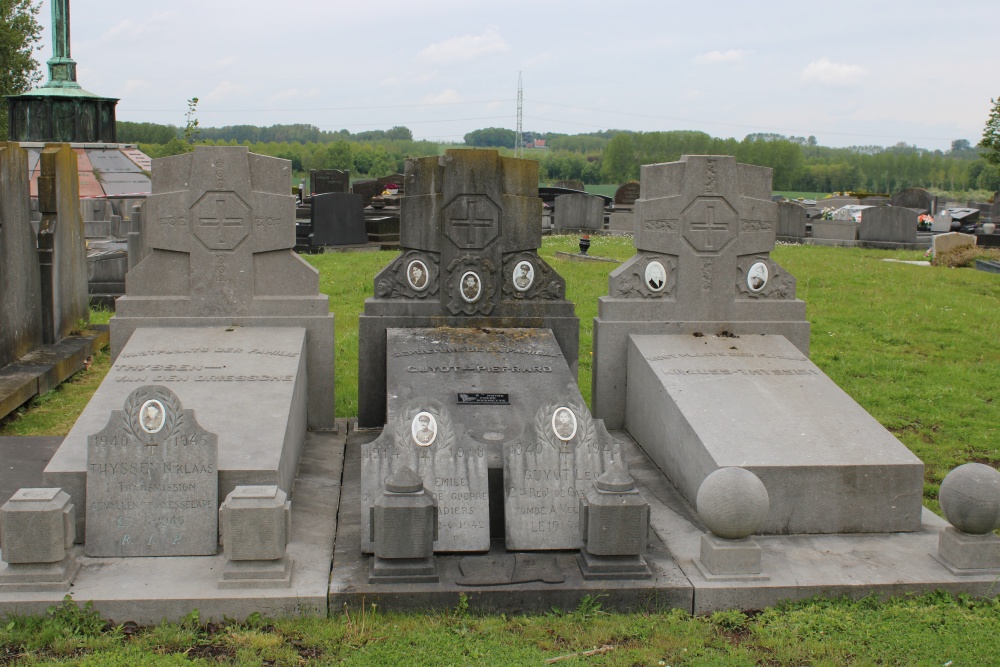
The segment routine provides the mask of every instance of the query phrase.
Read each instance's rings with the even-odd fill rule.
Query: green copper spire
[[[51,0],[52,32],[53,57],[47,61],[49,72],[49,79],[43,87],[47,88],[81,88],[76,80],[76,64],[70,56],[70,17],[69,0]]]

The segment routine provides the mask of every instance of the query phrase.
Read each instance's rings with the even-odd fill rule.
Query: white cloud
[[[462,98],[460,94],[453,89],[447,89],[436,94],[431,94],[425,95],[422,99],[422,104],[445,104],[461,102]]]
[[[713,64],[739,62],[752,53],[752,51],[737,49],[722,51],[716,50],[700,54],[694,58],[694,62],[701,64]]]
[[[200,98],[201,102],[212,102],[217,103],[246,93],[247,89],[241,85],[227,80],[221,82],[211,91]]]
[[[804,69],[801,76],[801,81],[831,85],[849,85],[856,84],[868,71],[860,65],[852,65],[845,63],[835,63],[824,57],[819,60],[809,63]]]
[[[425,61],[443,63],[454,63],[458,61],[467,61],[488,54],[508,51],[509,47],[499,33],[493,28],[489,28],[484,33],[477,35],[464,35],[450,38],[430,45],[419,52],[419,57]]]

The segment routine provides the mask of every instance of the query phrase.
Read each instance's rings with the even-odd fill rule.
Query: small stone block
[[[719,576],[730,575],[753,575],[760,574],[762,570],[761,561],[761,546],[752,538],[747,538],[740,540],[726,540],[711,534],[704,534],[701,539],[700,564],[710,574]]]
[[[219,518],[225,555],[231,561],[276,561],[284,556],[290,530],[290,504],[284,491],[274,485],[256,485],[252,486],[238,486],[229,494],[219,510]]]
[[[961,532],[950,525],[939,533],[939,541],[938,554],[939,559],[955,573],[960,574],[964,571],[1000,570],[1000,538],[992,533],[981,535],[972,535]]]
[[[80,568],[80,564],[74,555],[68,554],[62,561],[54,563],[37,563],[11,564],[4,562],[0,562],[0,592],[61,592],[68,591]]]
[[[27,564],[58,563],[66,557],[66,550],[71,547],[75,537],[75,512],[70,496],[59,488],[25,488],[18,490],[0,510],[0,546],[3,550],[3,560],[9,564]]]
[[[252,560],[228,561],[223,571],[222,577],[218,583],[219,589],[290,588],[293,562],[291,558],[282,558],[277,560]]]
[[[638,555],[628,556],[599,556],[589,553],[586,548],[580,550],[577,559],[584,580],[615,580],[646,579],[651,578],[652,574],[644,558]]]
[[[425,558],[401,559],[384,559],[374,555],[370,560],[369,584],[382,583],[435,583],[439,581],[435,556]]]

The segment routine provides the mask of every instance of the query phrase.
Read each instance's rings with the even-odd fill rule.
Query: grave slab
[[[762,532],[770,534],[807,533],[863,533],[919,530],[923,483],[923,463],[781,335],[737,336],[630,336],[626,404],[626,428],[688,500],[693,503],[703,479],[720,467],[739,466],[754,472],[767,487],[771,505]]]
[[[44,471],[45,484],[66,489],[78,507],[86,507],[85,474],[87,462],[87,437],[104,429],[113,410],[120,410],[130,393],[139,386],[149,384],[163,385],[175,393],[185,407],[194,410],[201,427],[218,435],[219,503],[238,485],[277,485],[287,492],[291,489],[306,429],[306,330],[294,327],[280,328],[225,327],[171,328],[148,327],[137,330],[112,365],[110,371]],[[77,516],[79,537],[85,535],[82,510]]]

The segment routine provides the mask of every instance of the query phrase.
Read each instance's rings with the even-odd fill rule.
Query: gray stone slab
[[[0,301],[3,305],[3,315],[0,319],[0,368],[7,365],[43,343],[41,282],[35,238],[29,221],[28,153],[13,143],[0,143]]]
[[[102,173],[102,183],[104,183],[103,175],[113,173],[139,173],[141,170],[138,165],[115,148],[116,149],[88,149],[85,151],[95,171]]]
[[[143,245],[151,250],[127,275],[125,295],[116,301],[116,316],[111,320],[112,356],[116,358],[136,327],[169,327],[241,325],[306,327],[309,351],[309,425],[324,429],[333,425],[334,385],[334,350],[333,321],[327,297],[318,292],[318,272],[292,251],[295,243],[294,198],[289,194],[291,169],[289,161],[249,153],[245,147],[198,147],[192,153],[155,160],[153,193],[143,205]]]
[[[789,202],[777,202],[777,237],[789,239],[800,239],[805,238],[806,234],[807,214],[806,208],[800,205]]]
[[[583,193],[559,195],[555,198],[554,207],[554,221],[556,230],[603,230],[604,199]]]
[[[148,176],[142,173],[119,172],[101,174],[101,184],[106,194],[110,196],[133,195],[152,192],[152,183]]]
[[[633,336],[629,340],[626,428],[691,503],[705,477],[719,467],[738,466],[754,472],[769,490],[770,509],[762,531],[771,534],[806,533],[862,533],[918,530],[923,487],[923,463],[782,336]]]
[[[103,429],[113,410],[120,410],[129,394],[139,385],[161,384],[175,393],[185,407],[194,410],[202,427],[219,435],[219,503],[238,485],[276,484],[288,493],[293,481],[306,428],[306,383],[305,329],[290,327],[251,328],[224,326],[217,327],[175,328],[148,327],[136,330],[44,472],[45,484],[63,487],[80,507],[84,507],[87,437]],[[78,535],[84,535],[84,525],[78,525]]]
[[[433,546],[434,552],[471,552],[488,550],[490,542],[488,475],[486,445],[472,440],[452,415],[463,407],[445,406],[435,399],[415,398],[400,406],[379,438],[362,446],[361,485],[361,551],[372,554],[374,550],[371,528],[371,509],[385,489],[385,481],[405,466],[417,474],[434,500],[438,515],[438,531]]]
[[[0,436],[0,506],[4,503],[20,488],[34,488],[43,486],[42,471],[63,440],[63,436]]]
[[[857,239],[858,230],[859,224],[849,220],[828,220],[820,218],[814,218],[811,224],[812,234],[812,238],[817,239],[845,240],[852,241]]]
[[[615,210],[610,214],[609,225],[609,230],[623,232],[634,233],[635,229],[635,220],[633,210]]]
[[[218,545],[218,436],[201,428],[193,410],[184,408],[176,394],[164,386],[144,385],[131,392],[120,410],[113,410],[105,428],[87,437],[86,508],[85,550],[89,557],[199,556],[216,554]]]
[[[601,421],[593,419],[583,400],[577,400],[572,392],[557,392],[538,407],[520,435],[504,445],[504,483],[506,546],[508,550],[555,550],[580,549],[583,545],[580,517],[580,499],[592,488],[595,481],[614,463],[625,467],[619,443],[610,436]]]
[[[350,170],[324,169],[322,170],[310,170],[310,184],[311,194],[316,195],[328,193],[346,193],[350,192]]]
[[[921,188],[908,188],[896,193],[891,196],[891,206],[904,207],[912,209],[924,210],[932,214],[936,211],[938,197],[931,194],[926,190]]]
[[[917,240],[918,217],[917,213],[911,209],[897,206],[880,206],[864,210],[858,232],[858,241],[868,241],[915,244]]]
[[[433,329],[387,329],[388,414],[391,420],[407,404],[418,398],[432,398],[446,406],[455,422],[477,442],[490,446],[493,457],[491,467],[502,467],[498,452],[503,443],[519,436],[525,425],[534,418],[536,409],[556,393],[570,391],[575,401],[582,401],[575,379],[552,332],[545,329],[475,329],[442,327]],[[470,402],[459,404],[462,394],[471,402],[475,394],[507,397],[509,404]]]
[[[977,239],[975,235],[956,232],[950,232],[936,235],[932,239],[932,248],[934,254],[943,253],[962,247],[974,247],[977,243]]]
[[[565,299],[565,281],[536,253],[541,243],[541,203],[537,195],[537,161],[502,157],[494,150],[453,150],[440,157],[407,160],[405,190],[400,209],[400,256],[374,277],[375,297],[367,299],[359,323],[359,424],[363,427],[379,427],[386,421],[386,330],[390,328],[423,328],[439,326],[482,328],[509,327],[551,329],[571,370],[575,371],[578,356],[579,326],[572,303]]]
[[[219,589],[217,584],[227,562],[223,554],[211,556],[112,559],[82,557],[82,546],[74,549],[82,566],[72,588],[72,596],[79,601],[92,601],[96,612],[118,624],[131,620],[142,625],[154,625],[164,620],[179,622],[197,608],[203,621],[221,622],[226,618],[243,619],[255,613],[272,618],[292,616],[326,616],[330,568],[337,521],[344,450],[344,435],[307,433],[301,468],[291,494],[292,529],[286,556],[292,563],[290,586],[286,588]],[[66,590],[40,593],[0,592],[0,615],[15,614],[44,615],[47,608],[62,603]],[[346,432],[346,422],[341,422],[341,434]]]
[[[734,158],[722,156],[684,156],[681,161],[642,167],[642,197],[636,201],[636,254],[609,275],[609,295],[600,298],[593,331],[593,413],[611,428],[621,428],[624,422],[626,377],[627,338],[630,333],[777,333],[785,336],[804,352],[809,350],[809,324],[805,319],[805,304],[795,297],[795,279],[769,256],[775,244],[777,207],[771,200],[771,170],[737,163]],[[766,275],[762,285],[755,282]]]

